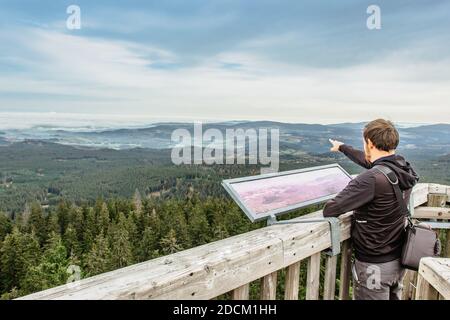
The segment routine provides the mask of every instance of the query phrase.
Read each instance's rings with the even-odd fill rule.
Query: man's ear
[[[373,149],[375,147],[371,140],[369,139],[367,139],[367,145],[369,149]]]

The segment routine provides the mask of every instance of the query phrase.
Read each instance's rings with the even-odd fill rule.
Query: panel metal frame
[[[256,222],[265,220],[272,216],[276,216],[291,212],[295,210],[315,204],[323,203],[335,197],[337,193],[322,197],[303,202],[282,208],[271,210],[261,214],[257,214],[249,208],[247,208],[233,188],[232,185],[237,183],[260,180],[276,177],[284,176],[307,172],[325,170],[323,169],[338,168],[351,180],[354,178],[337,163],[328,165],[292,170],[280,172],[263,174],[259,175],[223,180],[222,185],[232,198],[238,205],[252,222]]]

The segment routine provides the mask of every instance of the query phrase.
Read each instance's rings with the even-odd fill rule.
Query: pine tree
[[[120,268],[124,267],[133,263],[132,247],[129,238],[129,233],[127,229],[127,221],[123,213],[119,213],[119,221],[115,224],[111,226],[109,233],[110,244],[112,253],[112,258],[113,268]]]
[[[56,212],[56,213],[58,219],[58,223],[60,228],[59,232],[60,234],[64,234],[68,224],[69,224],[69,206],[67,202],[65,201],[61,201],[58,206]]]
[[[136,189],[133,198],[133,202],[135,209],[135,210],[137,213],[141,213],[142,211],[142,198],[140,193],[138,189]]]
[[[40,245],[44,244],[47,238],[47,232],[46,228],[45,221],[42,210],[41,205],[37,203],[34,203],[31,208],[31,212],[29,217],[28,224],[31,230],[31,232],[35,233],[39,241]]]
[[[189,236],[191,240],[192,245],[195,246],[201,245],[207,243],[211,240],[210,232],[210,228],[207,220],[200,207],[200,206],[196,205],[192,210],[189,223]]]
[[[88,276],[90,276],[106,272],[112,269],[112,256],[108,241],[102,233],[96,237],[91,249],[85,256],[85,269]]]
[[[45,246],[45,251],[39,264],[29,268],[25,276],[21,282],[21,291],[25,294],[46,289],[60,285],[65,283],[69,275],[67,271],[69,264],[69,260],[67,256],[67,251],[60,236],[53,232]]]
[[[108,207],[106,204],[107,203],[103,203],[97,217],[98,234],[99,233],[105,233],[106,235],[109,226],[110,224],[110,217]]]
[[[92,208],[89,208],[86,213],[86,216],[84,226],[85,224],[83,235],[83,251],[86,252],[90,251],[91,248],[97,234],[96,229],[97,229],[96,225],[96,221],[94,211]]]
[[[75,228],[71,225],[73,224],[69,224],[66,229],[63,239],[64,246],[65,246],[68,252],[78,258],[81,254],[81,250],[79,242],[77,238],[77,234]]]
[[[0,242],[2,242],[6,236],[6,235],[10,233],[12,229],[12,223],[10,219],[2,212],[0,212]]]
[[[138,246],[137,259],[140,261],[146,261],[154,258],[159,256],[158,243],[159,238],[159,234],[151,227],[147,227],[143,233],[142,239]]]
[[[11,291],[14,287],[19,288],[20,286],[20,282],[24,277],[28,269],[32,266],[36,265],[39,259],[40,251],[38,240],[33,234],[24,234],[16,227],[14,227],[11,233],[6,236],[1,246],[0,253],[0,267],[1,271],[0,278],[0,284],[3,291]]]
[[[162,249],[162,250],[165,255],[174,253],[182,250],[183,249],[181,245],[178,242],[174,229],[170,229],[169,233],[164,237],[162,238],[160,242]]]
[[[46,230],[47,234],[56,233],[60,233],[60,226],[58,222],[58,218],[56,214],[53,212],[51,213],[50,213],[45,217],[46,225]]]

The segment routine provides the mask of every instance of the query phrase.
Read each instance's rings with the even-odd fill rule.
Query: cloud
[[[450,56],[446,33],[434,32],[432,36],[425,36],[437,30],[431,26],[417,31],[406,29],[399,33],[389,28],[397,18],[401,22],[414,11],[410,8],[404,12],[386,13],[384,30],[374,34],[364,29],[364,9],[360,12],[348,6],[324,8],[324,17],[318,20],[319,10],[308,16],[308,10],[315,4],[294,5],[289,9],[263,0],[260,12],[248,3],[227,7],[219,1],[206,7],[198,3],[175,10],[169,7],[152,10],[127,10],[115,7],[96,17],[82,5],[82,12],[86,25],[80,32],[69,32],[56,20],[3,28],[0,32],[0,43],[8,43],[0,56],[0,111],[68,112],[138,115],[151,117],[207,119],[265,119],[296,122],[329,122],[366,120],[376,117],[384,117],[403,122],[441,122],[449,117]],[[431,11],[440,25],[441,14]],[[430,19],[419,19],[417,23],[422,24]]]

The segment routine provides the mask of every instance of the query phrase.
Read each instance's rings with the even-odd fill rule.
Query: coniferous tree
[[[210,228],[206,217],[200,207],[198,205],[193,208],[189,223],[189,234],[192,244],[192,245],[196,246],[201,245],[207,243],[211,240],[210,232]]]
[[[119,213],[119,220],[116,224],[112,225],[109,231],[110,247],[111,247],[113,268],[120,268],[124,267],[133,263],[132,247],[129,238],[129,233],[127,229],[127,221],[123,213]]]
[[[67,202],[65,201],[61,201],[58,206],[56,211],[57,215],[57,218],[60,229],[59,234],[64,234],[68,224],[69,224],[69,206]]]
[[[10,219],[2,212],[0,212],[0,242],[2,242],[6,236],[6,235],[10,233],[12,229],[12,223]]]
[[[175,230],[174,229],[170,229],[170,230],[166,236],[162,238],[160,242],[162,249],[162,251],[165,255],[174,253],[182,250],[182,245],[178,243],[178,239],[177,239]]]
[[[106,203],[102,203],[100,210],[98,214],[97,219],[98,233],[107,233],[109,225],[110,225],[110,216],[108,206],[107,207]]]
[[[112,269],[112,256],[108,241],[102,233],[96,237],[91,249],[85,256],[85,269],[88,276],[96,275],[97,274],[106,272]]]
[[[44,244],[47,238],[47,233],[44,216],[42,210],[41,205],[38,203],[34,203],[31,208],[31,212],[28,221],[28,225],[31,231],[35,233],[39,241],[40,245]]]
[[[93,208],[89,208],[86,213],[83,236],[83,249],[85,252],[89,252],[91,248],[97,234],[97,229],[95,215]]]
[[[67,250],[67,252],[76,257],[79,257],[81,254],[81,249],[80,244],[78,240],[76,231],[72,224],[69,224],[66,228],[66,230],[63,239],[63,243]]]
[[[57,215],[54,212],[49,214],[45,217],[46,229],[47,235],[53,233],[57,233],[59,234],[61,229],[59,224]]]
[[[39,259],[39,254],[40,250],[38,241],[34,234],[23,233],[16,227],[14,227],[11,233],[6,236],[1,246],[0,253],[0,270],[1,268],[0,280],[2,291],[9,291],[15,288],[19,288],[21,280],[23,279],[28,269],[32,266],[36,265]]]
[[[26,274],[21,283],[21,288],[24,293],[30,293],[36,291],[44,290],[52,287],[60,285],[65,283],[69,275],[67,269],[69,265],[69,261],[66,249],[59,234],[52,233],[48,241],[45,246],[45,251],[38,265],[34,265],[29,267]]]
[[[159,256],[158,243],[159,245],[159,235],[152,227],[148,227],[144,230],[143,235],[138,247],[137,258],[140,261],[144,261],[152,259]]]
[[[141,213],[142,211],[142,198],[140,193],[138,189],[136,189],[133,197],[133,201],[134,207],[136,212]]]

